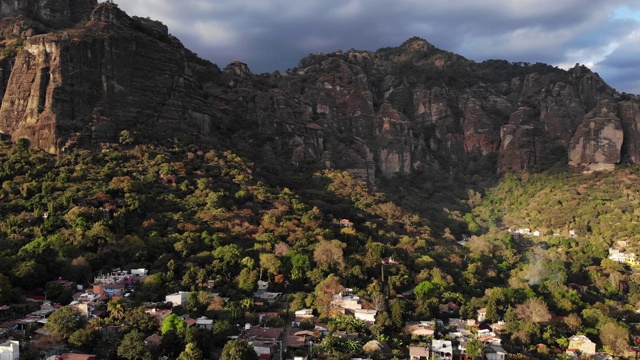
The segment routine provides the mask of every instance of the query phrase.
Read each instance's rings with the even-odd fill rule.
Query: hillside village
[[[259,280],[253,298],[239,299],[251,314],[248,319],[237,313],[231,315],[238,324],[224,330],[222,342],[235,341],[247,342],[260,359],[282,359],[305,360],[323,356],[326,346],[343,346],[360,355],[349,359],[390,358],[416,360],[465,360],[483,357],[488,360],[502,360],[511,359],[504,347],[502,335],[507,324],[502,320],[492,323],[487,317],[487,308],[477,309],[475,318],[460,318],[460,305],[453,302],[441,304],[437,319],[412,318],[402,325],[403,338],[408,342],[393,352],[382,335],[367,341],[363,336],[364,329],[375,326],[378,313],[376,304],[355,294],[353,289],[342,288],[340,292],[331,295],[327,316],[319,318],[316,310],[309,308],[298,309],[292,301],[292,295],[285,292],[268,292],[269,282]],[[48,360],[98,360],[95,354],[84,354],[52,337],[52,327],[47,325],[54,314],[64,308],[83,318],[88,327],[97,324],[103,340],[113,336],[128,324],[116,320],[119,312],[130,311],[132,304],[130,297],[147,278],[148,269],[114,270],[112,272],[95,277],[91,288],[85,289],[79,284],[70,304],[64,306],[36,296],[29,297],[27,306],[13,305],[0,308],[3,322],[0,326],[0,335],[5,340],[0,346],[0,358],[18,360],[21,348],[36,349]],[[216,332],[216,320],[205,316],[214,308],[213,304],[223,307],[231,299],[215,291],[215,284],[211,280],[207,290],[198,292],[182,291],[165,295],[165,301],[158,303],[143,302],[144,316],[154,321],[157,331],[145,337],[143,341],[149,352],[166,359],[163,343],[177,329],[211,334]],[[564,354],[567,359],[612,359],[610,355],[596,351],[596,344],[587,336],[577,333],[569,338]],[[54,282],[64,289],[76,289],[75,283],[59,279]],[[615,261],[626,262],[628,257],[621,257],[612,248],[610,258]],[[383,259],[381,266],[398,263],[393,258]],[[563,316],[552,316],[546,322],[563,322]],[[199,308],[191,302],[202,302],[203,298],[210,302]],[[39,309],[22,316],[25,309]]]

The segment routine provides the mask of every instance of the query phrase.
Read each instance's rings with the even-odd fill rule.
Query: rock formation
[[[55,153],[74,147],[99,148],[102,144],[117,142],[120,132],[127,129],[137,142],[196,142],[231,148],[254,159],[285,164],[345,169],[368,181],[380,176],[408,175],[435,166],[458,169],[470,174],[490,167],[493,172],[522,171],[549,166],[560,161],[588,170],[609,169],[620,161],[640,162],[640,111],[637,98],[616,92],[587,68],[579,65],[567,71],[542,64],[527,64],[493,60],[477,63],[437,48],[422,39],[414,38],[395,48],[310,55],[300,61],[299,66],[283,74],[253,74],[247,65],[236,61],[222,70],[188,51],[160,22],[125,15],[115,4],[83,0],[48,1],[44,0],[0,1],[1,30],[25,39],[3,44],[13,50],[0,57],[3,70],[0,79],[0,131],[15,138],[28,137],[34,145]],[[41,24],[36,28],[26,18]],[[59,29],[51,33],[46,27]]]

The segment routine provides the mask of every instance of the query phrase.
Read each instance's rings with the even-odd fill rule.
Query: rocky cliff
[[[489,167],[499,172],[544,168],[560,160],[587,171],[609,169],[621,161],[640,162],[640,112],[637,98],[616,92],[588,69],[579,65],[567,71],[542,64],[511,63],[495,60],[478,63],[436,48],[422,39],[414,38],[395,48],[310,55],[288,72],[256,75],[243,63],[234,62],[222,70],[190,52],[158,22],[129,16],[113,4],[89,0],[35,1],[0,1],[0,12],[15,29],[17,12],[24,25],[15,37],[21,38],[3,58],[0,132],[30,139],[34,145],[55,153],[77,146],[92,148],[117,141],[124,129],[138,142],[197,142],[229,147],[265,162],[346,169],[368,181],[380,176],[407,175],[433,167],[454,168],[471,174]],[[45,24],[34,30],[29,19]],[[44,30],[43,26],[56,27],[56,33]],[[9,29],[8,23],[1,26],[3,33]]]

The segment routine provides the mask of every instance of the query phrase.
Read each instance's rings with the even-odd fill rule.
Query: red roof
[[[63,360],[96,360],[96,355],[83,354],[71,353],[65,353],[60,355],[60,359]]]
[[[284,331],[282,328],[263,328],[259,326],[255,326],[245,332],[245,336],[252,338],[263,338],[270,339],[279,340],[282,335]]]

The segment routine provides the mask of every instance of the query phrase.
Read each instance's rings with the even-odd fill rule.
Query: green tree
[[[429,281],[423,281],[415,287],[414,292],[416,298],[423,301],[433,297],[436,297],[440,291],[440,286]]]
[[[476,337],[474,337],[466,343],[466,349],[468,356],[469,356],[473,359],[479,359],[483,358],[484,354],[484,344]]]
[[[86,322],[82,315],[75,307],[69,306],[64,306],[59,310],[50,315],[46,324],[45,325],[45,329],[49,331],[51,335],[57,338],[66,340],[77,330],[83,327]]]
[[[48,276],[46,268],[41,264],[35,263],[37,262],[33,260],[29,260],[20,263],[14,268],[13,273],[16,283],[20,284],[27,289],[34,289],[43,285],[44,285]]]
[[[125,312],[124,317],[124,328],[126,332],[136,329],[145,334],[150,334],[154,332],[158,329],[158,325],[155,319],[148,314],[146,312],[144,307],[140,306],[132,309]]]
[[[227,342],[227,337],[230,336],[237,335],[239,331],[237,327],[227,320],[222,320],[214,322],[212,331],[213,337],[212,342],[217,346],[221,346]]]
[[[257,354],[253,348],[247,342],[243,341],[231,340],[225,344],[221,355],[220,360],[258,360],[259,358]]]
[[[615,355],[622,354],[629,348],[629,343],[630,335],[629,330],[625,327],[621,325],[614,322],[609,322],[603,326],[600,330],[600,339],[603,345],[608,352]]]
[[[290,258],[291,259],[292,269],[290,275],[292,280],[300,280],[305,278],[306,274],[311,268],[310,260],[308,256],[303,254],[298,253],[293,251],[289,253],[293,253]]]
[[[258,279],[258,272],[255,270],[251,270],[247,268],[243,268],[237,278],[235,279],[237,283],[239,289],[246,292],[251,292],[255,289],[256,283]]]
[[[117,299],[119,300],[112,300],[108,302],[107,306],[107,310],[109,313],[109,318],[113,320],[119,325],[125,316],[125,306],[123,300]]]
[[[100,341],[102,337],[102,335],[100,331],[94,328],[81,328],[72,333],[69,339],[69,343],[81,350],[88,353],[91,353],[95,347]]]
[[[261,268],[266,269],[267,273],[273,275],[277,275],[280,271],[281,262],[276,255],[268,253],[264,253],[259,255],[260,263]]]
[[[199,349],[195,343],[188,343],[186,346],[185,350],[181,353],[177,359],[178,360],[200,360],[204,359],[202,351]]]
[[[163,321],[161,328],[161,333],[164,334],[170,331],[173,331],[179,334],[183,333],[186,329],[187,325],[183,320],[174,313],[172,313],[166,317]]]
[[[147,347],[144,342],[144,335],[136,330],[134,330],[124,336],[117,349],[117,354],[118,356],[127,360],[151,360],[153,359],[152,355],[150,351]]]
[[[9,278],[2,274],[0,274],[0,304],[4,305],[13,301],[14,295]]]

